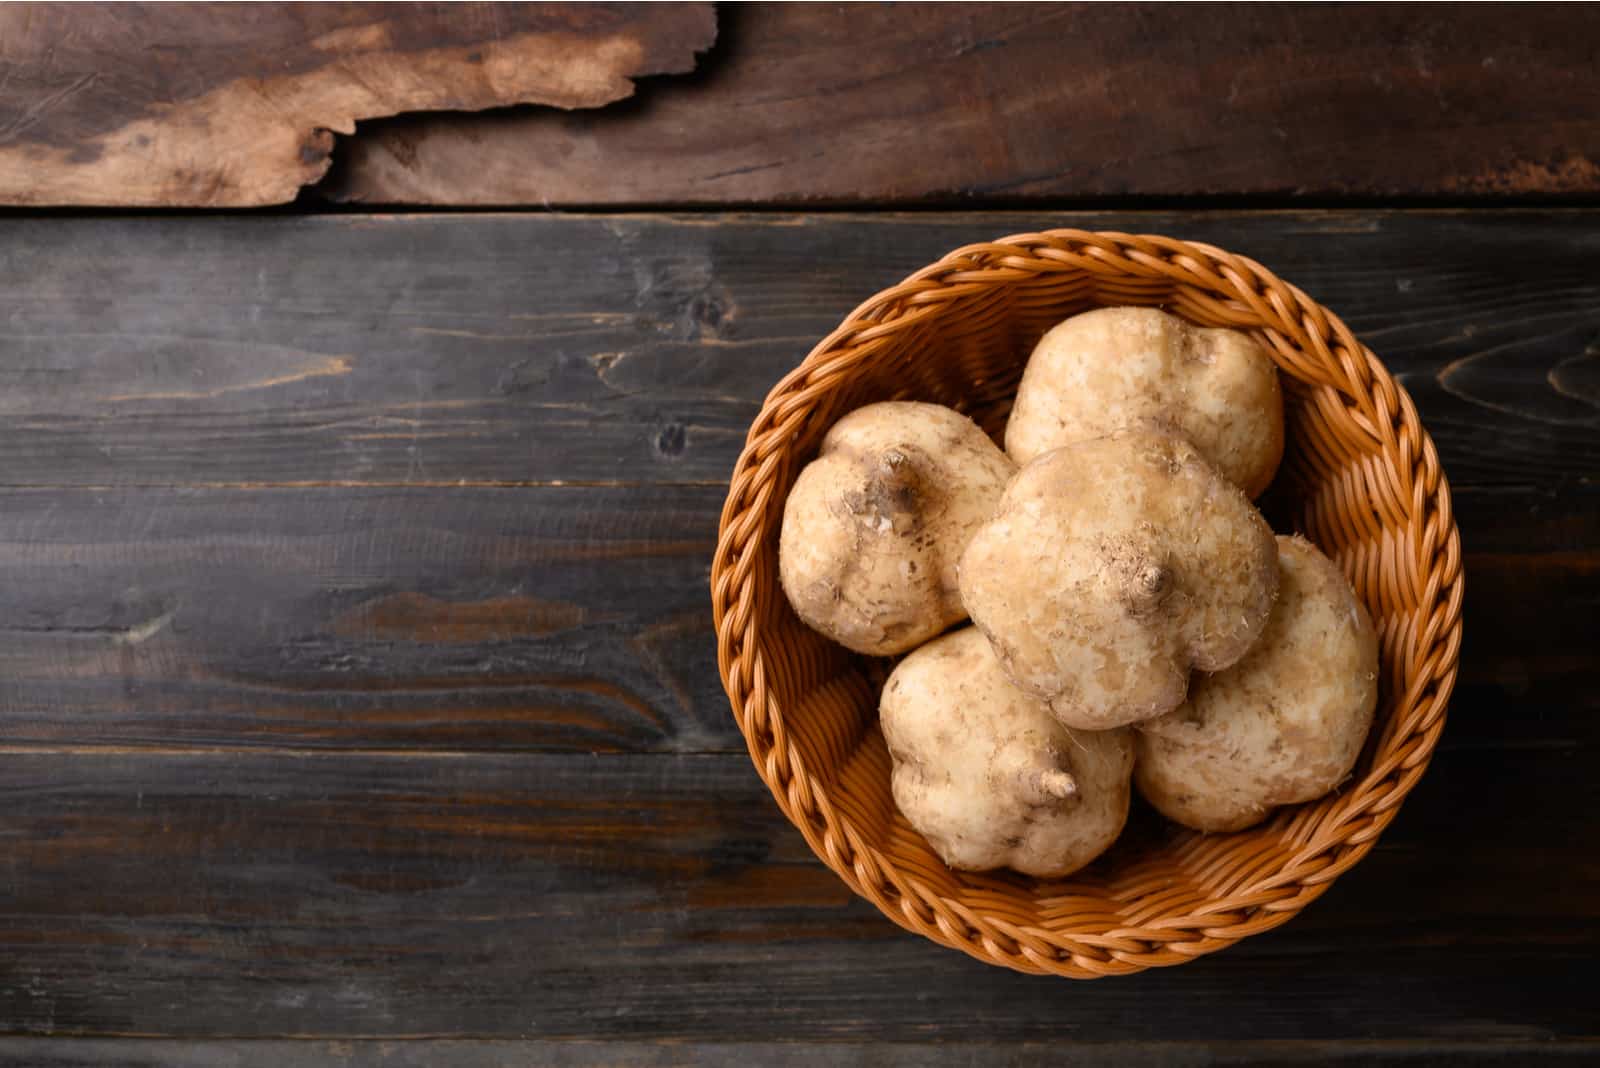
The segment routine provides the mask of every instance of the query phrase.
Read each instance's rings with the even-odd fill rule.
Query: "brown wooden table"
[[[1585,9],[1391,7],[798,7],[721,9],[718,42],[686,77],[650,79],[620,106],[384,119],[337,143],[331,175],[288,207],[257,213],[14,210],[0,221],[0,837],[0,1063],[23,1065],[393,1065],[1526,1063],[1535,1057],[1600,1062],[1600,1004],[1591,985],[1600,949],[1600,640],[1600,20]],[[1163,233],[1215,243],[1258,259],[1340,313],[1403,381],[1438,444],[1460,520],[1468,590],[1460,681],[1435,762],[1373,854],[1288,926],[1184,967],[1088,984],[1002,973],[903,933],[843,887],[784,820],[752,769],[718,681],[706,580],[727,474],[764,392],[858,301],[958,244],[1053,225]],[[286,17],[327,50],[399,48],[405,9],[344,5]],[[40,109],[27,93],[79,77],[0,46],[12,76],[0,123],[20,145],[71,100]],[[470,8],[483,41],[518,48],[512,26],[579,25],[561,5]],[[200,7],[160,32],[202,34],[222,16]],[[479,71],[470,42],[423,66]],[[654,13],[646,32],[677,41],[673,20]],[[626,4],[584,16],[633,22]]]

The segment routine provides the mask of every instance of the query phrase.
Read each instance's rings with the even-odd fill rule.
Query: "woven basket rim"
[[[988,962],[1025,972],[1091,978],[1183,963],[1288,921],[1370,851],[1426,768],[1442,729],[1459,662],[1463,589],[1459,534],[1436,451],[1405,391],[1337,316],[1253,260],[1210,245],[1163,236],[1057,229],[965,245],[863,301],[769,392],[731,475],[710,580],[721,678],[757,772],[814,852],[853,890],[902,927]],[[1332,386],[1342,399],[1337,416],[1375,438],[1410,506],[1417,576],[1426,576],[1416,611],[1427,618],[1405,650],[1408,682],[1379,738],[1370,772],[1338,794],[1330,819],[1292,821],[1288,830],[1297,848],[1287,862],[1256,871],[1251,857],[1234,858],[1244,878],[1233,892],[1190,914],[1152,917],[1094,935],[1064,934],[977,910],[930,889],[867,843],[807,769],[796,744],[773,733],[766,672],[754,616],[759,546],[752,537],[765,510],[783,505],[777,485],[789,443],[812,403],[893,332],[914,326],[956,296],[1039,273],[1072,270],[1103,278],[1161,278],[1179,285],[1210,320],[1244,328],[1262,341],[1281,368],[1312,386]]]

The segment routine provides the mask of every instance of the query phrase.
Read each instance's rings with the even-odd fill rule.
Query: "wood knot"
[[[665,457],[674,458],[681,455],[686,447],[686,429],[682,424],[672,423],[662,428],[657,437],[655,444],[656,452]]]

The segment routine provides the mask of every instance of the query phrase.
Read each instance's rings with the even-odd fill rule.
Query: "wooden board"
[[[1593,196],[1600,191],[1600,12],[1591,6],[1491,4],[1435,6],[987,4],[723,5],[720,44],[692,78],[666,83],[626,107],[575,116],[542,111],[457,118],[403,117],[362,128],[324,188],[336,200],[374,204],[586,205],[966,203],[1115,197],[1382,197]]]
[[[0,1063],[665,1064],[692,1063],[1364,1063],[1377,1059],[1518,1064],[1534,1053],[1600,1056],[1586,979],[1600,950],[1600,868],[1592,858],[1600,688],[1591,627],[1600,613],[1600,286],[1600,211],[915,215],[293,217],[0,220],[0,272],[0,791],[0,1032],[37,1037],[0,1041]],[[953,245],[1048,224],[1178,233],[1259,257],[1339,311],[1403,378],[1440,445],[1462,525],[1468,587],[1462,675],[1439,756],[1376,851],[1287,927],[1185,967],[1088,985],[1032,979],[991,970],[901,932],[845,890],[783,819],[749,765],[717,684],[705,581],[725,475],[762,393],[857,301]],[[203,1046],[88,1040],[131,1035],[218,1039]],[[237,1043],[233,1038],[373,1038],[369,1043]]]
[[[248,206],[288,202],[327,170],[336,134],[352,134],[358,121],[409,111],[476,110],[530,102],[565,108],[592,108],[630,95],[636,76],[687,71],[716,35],[711,4],[226,4],[101,4],[15,3],[0,8],[0,203],[34,205]]]
[[[1509,1040],[1593,1037],[1593,1001],[1579,994],[1600,950],[1600,871],[1586,834],[1600,800],[1591,726],[1579,746],[1447,746],[1377,850],[1290,925],[1204,960],[1119,981],[1068,985],[993,969],[902,932],[842,886],[783,819],[743,755],[633,756],[7,751],[0,949],[10,974],[0,992],[0,1028],[31,1033],[710,1039],[1104,1043],[1108,1042],[1491,1038]]]
[[[0,1065],[22,1068],[109,1068],[302,1068],[316,1064],[339,1068],[508,1068],[533,1064],[550,1068],[744,1068],[753,1064],[768,1068],[992,1068],[1045,1064],[1057,1068],[1095,1068],[1111,1063],[1121,1068],[1189,1068],[1200,1065],[1490,1065],[1520,1068],[1534,1061],[1589,1065],[1600,1051],[1600,1043],[1585,1041],[1536,1041],[1481,1038],[1468,1042],[1428,1040],[1271,1041],[1115,1043],[1078,1046],[1057,1041],[983,1043],[826,1041],[730,1042],[535,1040],[193,1040],[30,1038],[0,1038]]]
[[[741,750],[714,671],[705,582],[724,480],[763,393],[858,300],[957,244],[1053,224],[1177,233],[1230,246],[1269,263],[1341,312],[1403,378],[1440,446],[1463,525],[1469,584],[1467,650],[1455,713],[1508,740],[1531,726],[1497,715],[1507,699],[1550,708],[1537,726],[1559,742],[1593,712],[1598,670],[1581,629],[1549,636],[1542,603],[1569,596],[1596,603],[1590,551],[1600,519],[1591,473],[1600,468],[1599,293],[1588,267],[1600,253],[1600,215],[1568,211],[1484,216],[1397,213],[653,217],[388,217],[173,220],[11,220],[0,228],[12,256],[0,264],[0,415],[0,557],[15,569],[0,681],[11,738],[44,744],[490,748],[721,752]]]
[[[0,719],[5,743],[411,749],[730,752],[743,748],[715,672],[707,580],[722,492],[713,487],[545,487],[525,489],[290,487],[257,489],[0,490],[0,575],[8,576],[7,617],[0,626]]]
[[[1455,485],[1529,485],[1600,467],[1600,437],[1593,426],[1600,397],[1600,227],[1593,213],[1048,213],[688,216],[388,216],[98,220],[0,219],[0,485],[506,484],[562,482],[724,484],[764,393],[857,303],[959,245],[1057,225],[1164,233],[1217,244],[1261,261],[1339,313],[1400,376],[1424,413]]]

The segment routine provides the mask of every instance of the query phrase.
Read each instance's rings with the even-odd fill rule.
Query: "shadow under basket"
[[[1463,589],[1458,533],[1439,460],[1407,394],[1337,317],[1254,262],[1210,246],[1151,236],[1059,230],[964,247],[863,303],[769,394],[730,479],[711,576],[720,673],[757,771],[818,856],[854,890],[903,927],[988,962],[1026,972],[1092,978],[1182,963],[1288,921],[1366,854],[1424,771],[1442,729],[1458,663]],[[1378,715],[1361,760],[1343,788],[1316,802],[1285,808],[1256,829],[1209,836],[1167,824],[1137,802],[1127,830],[1108,853],[1070,879],[1042,880],[1005,872],[975,874],[950,870],[898,813],[890,792],[890,763],[877,722],[877,697],[890,663],[852,654],[799,623],[777,582],[777,546],[785,495],[833,421],[857,406],[890,399],[930,400],[965,411],[998,440],[1026,359],[1043,331],[1067,316],[1098,306],[1156,305],[1199,325],[1240,328],[1262,343],[1282,372],[1288,441],[1283,466],[1262,504],[1278,532],[1301,531],[1340,564],[1379,627],[1382,669]]]

